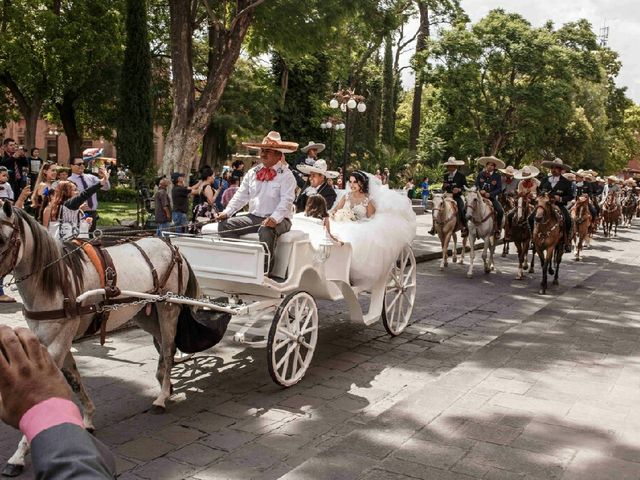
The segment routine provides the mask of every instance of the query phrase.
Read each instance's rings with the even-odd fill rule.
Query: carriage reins
[[[6,273],[13,271],[18,261],[18,257],[20,249],[22,243],[21,239],[22,233],[22,223],[18,220],[11,222],[5,220],[1,220],[0,225],[9,226],[13,229],[8,241],[9,245],[4,252],[11,251],[11,255],[4,254],[1,262],[0,263],[0,271],[4,271],[4,262],[6,259],[10,259],[9,266],[6,270]]]

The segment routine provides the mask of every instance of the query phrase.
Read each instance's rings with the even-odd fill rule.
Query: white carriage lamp
[[[324,263],[330,256],[333,245],[333,241],[329,237],[328,233],[325,228],[323,237],[313,255],[313,260],[318,263]]]

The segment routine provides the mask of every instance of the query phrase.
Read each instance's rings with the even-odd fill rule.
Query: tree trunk
[[[382,126],[381,139],[383,144],[388,145],[393,145],[394,137],[394,118],[395,114],[394,103],[394,95],[395,79],[393,69],[392,45],[393,41],[391,34],[388,34],[385,40],[385,47],[383,69],[383,96],[382,119]]]
[[[0,73],[0,83],[7,87],[15,101],[21,114],[24,118],[26,122],[25,137],[25,146],[29,149],[35,147],[35,139],[37,127],[37,121],[40,115],[43,103],[43,95],[37,92],[30,98],[25,97],[18,84],[14,81],[12,76],[8,72]]]
[[[411,125],[409,139],[409,150],[413,152],[417,151],[417,145],[420,132],[421,122],[421,112],[424,77],[423,69],[425,65],[425,60],[422,56],[426,49],[428,39],[430,35],[429,20],[429,8],[425,0],[417,0],[420,17],[420,22],[418,34],[416,42],[416,57],[415,78],[414,93],[412,105]]]
[[[64,131],[67,138],[70,157],[66,160],[71,160],[75,157],[82,157],[82,147],[83,139],[78,129],[75,112],[74,101],[69,95],[64,95],[62,103],[56,103],[56,107],[58,110]]]
[[[222,166],[226,161],[228,152],[227,129],[223,127],[219,126],[212,122],[207,129],[204,136],[203,141],[202,155],[199,167],[206,165],[212,166],[216,171],[220,170]]]
[[[191,43],[192,31],[189,6],[190,0],[170,0],[170,10],[172,73],[174,88],[174,103],[171,126],[166,138],[162,169],[163,174],[169,174],[173,171],[187,172],[191,167],[197,154],[201,141],[213,115],[218,107],[220,99],[240,53],[242,44],[252,20],[252,11],[250,7],[262,2],[256,0],[233,18],[230,29],[226,33],[226,40],[218,58],[217,65],[211,67],[206,84],[199,99],[195,103],[195,92],[193,79],[192,58],[193,53]]]
[[[42,102],[36,100],[31,102],[31,105],[27,112],[23,112],[26,124],[24,145],[28,153],[32,148],[36,147],[36,139],[37,123],[40,113]]]

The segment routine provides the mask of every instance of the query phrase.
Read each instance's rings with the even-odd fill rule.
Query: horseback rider
[[[465,206],[463,196],[463,192],[467,187],[467,183],[465,175],[458,171],[459,167],[464,165],[465,161],[456,160],[453,156],[443,163],[447,169],[443,179],[443,192],[451,194],[457,205],[459,222],[463,226],[461,231],[463,238],[468,235],[467,223],[465,213]],[[435,236],[435,226],[434,225],[428,233]]]
[[[591,172],[580,169],[575,175],[576,179],[575,188],[576,186],[575,197],[575,201],[582,196],[585,195],[589,198],[588,207],[593,221],[595,221],[597,217],[597,211],[592,201],[594,193],[593,194],[592,177],[590,173]]]
[[[522,197],[531,203],[535,201],[540,183],[540,181],[536,178],[540,172],[536,167],[527,165],[520,170],[516,170],[514,174],[514,179],[518,181],[517,194],[518,197]],[[513,210],[507,214],[506,229],[510,230],[513,223],[513,218],[515,214],[515,210]],[[529,215],[528,221],[531,231],[533,231],[534,215],[536,214],[533,212]]]
[[[477,160],[478,165],[484,167],[476,179],[475,185],[484,197],[490,200],[493,206],[497,219],[495,226],[495,234],[497,240],[500,236],[504,211],[498,199],[498,195],[502,192],[502,181],[500,173],[495,168],[505,169],[505,165],[503,161],[493,156],[488,157],[482,157]]]
[[[502,192],[507,196],[511,196],[515,197],[517,193],[518,184],[518,180],[514,176],[517,170],[512,166],[508,166],[504,169],[497,169],[504,177],[502,184]]]
[[[607,198],[610,193],[620,193],[621,189],[618,183],[619,179],[615,176],[611,175],[611,176],[606,177],[606,183],[603,190],[602,194],[601,205],[605,202]],[[619,197],[617,200],[618,204],[620,203]]]
[[[572,220],[566,206],[573,198],[573,187],[572,182],[563,176],[562,173],[571,171],[571,167],[558,158],[552,161],[543,161],[541,165],[550,169],[550,175],[542,180],[540,187],[540,191],[546,191],[554,199],[562,214],[564,221],[564,246],[566,254],[571,252],[571,245],[570,238],[572,227]]]

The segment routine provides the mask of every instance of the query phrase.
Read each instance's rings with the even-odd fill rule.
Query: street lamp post
[[[350,120],[354,109],[363,114],[366,110],[365,97],[355,94],[354,90],[350,89],[342,89],[333,94],[333,99],[329,102],[329,106],[333,108],[338,108],[345,113],[345,141],[342,166],[343,172],[343,180],[345,189],[348,181],[348,175],[347,170],[348,166],[349,148]]]
[[[339,118],[333,117],[329,117],[324,121],[320,124],[320,128],[324,130],[328,129],[331,131],[330,136],[330,152],[329,157],[331,165],[333,165],[333,156],[334,144],[335,132],[341,130],[345,129],[345,124]]]

